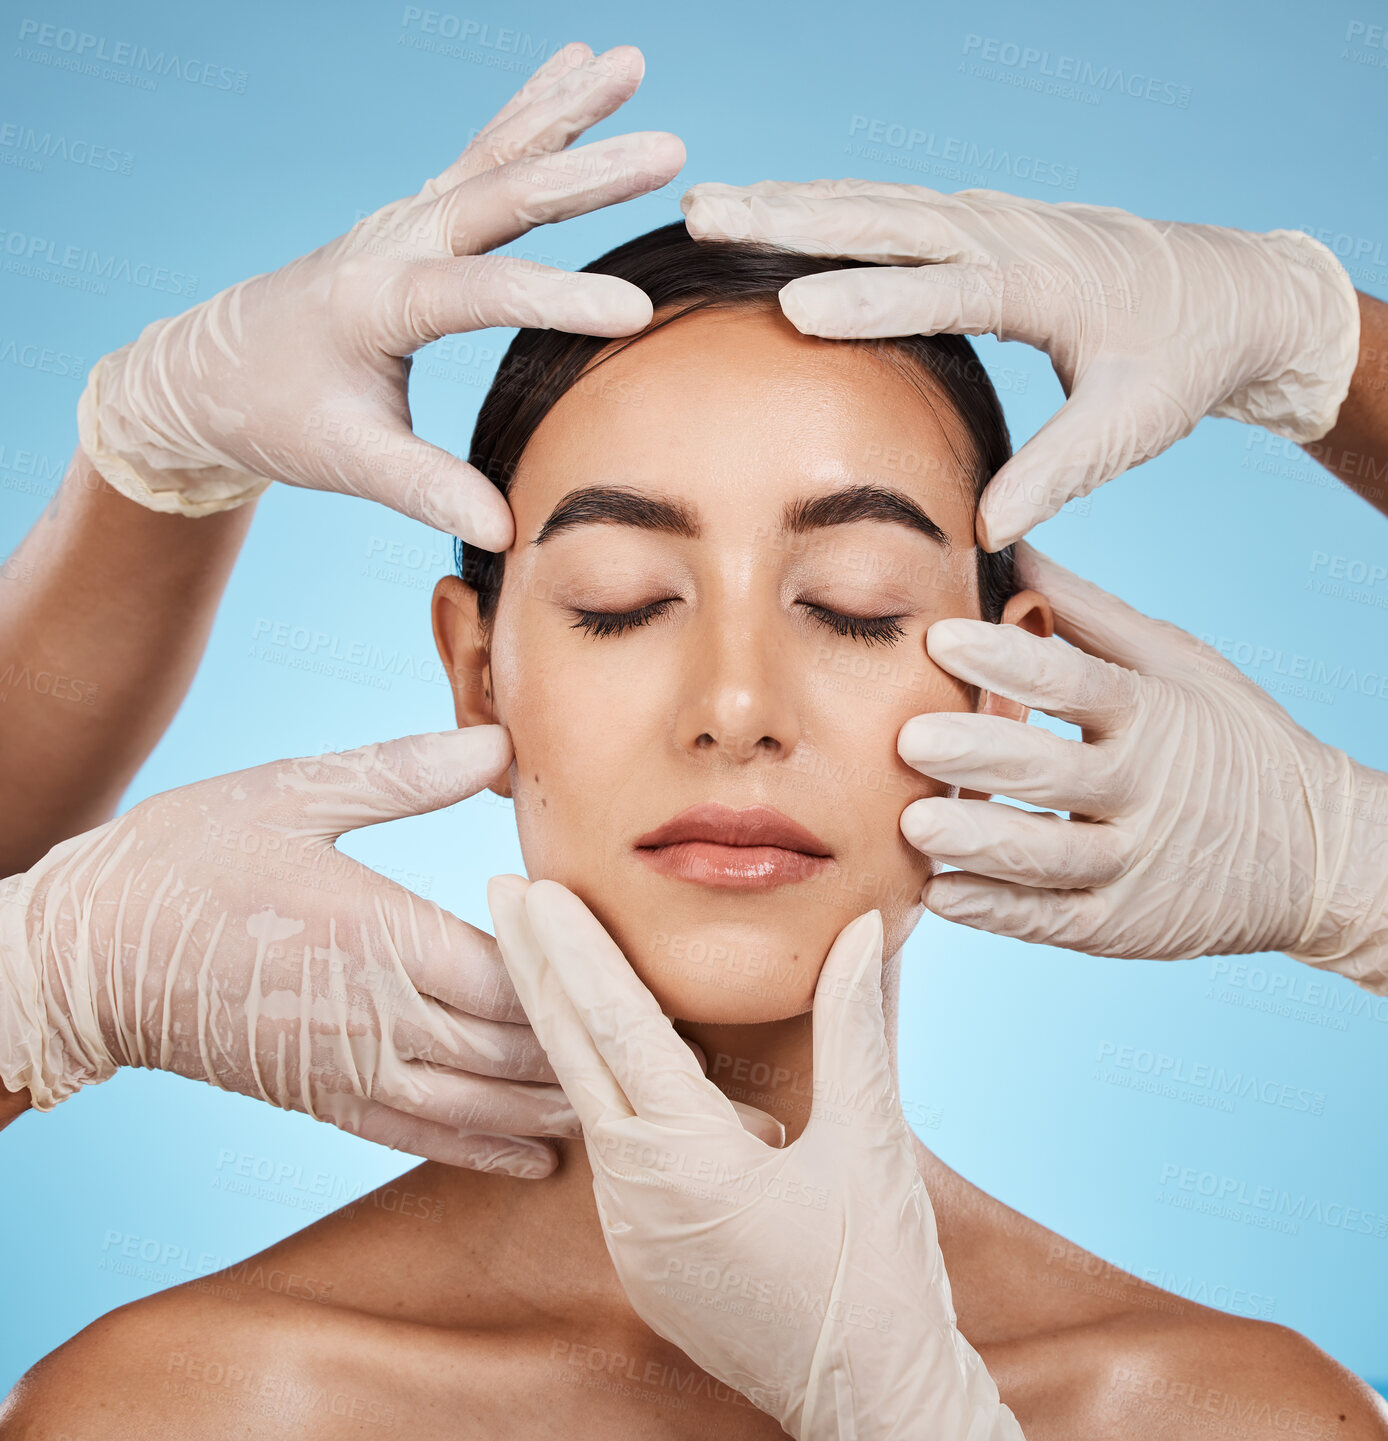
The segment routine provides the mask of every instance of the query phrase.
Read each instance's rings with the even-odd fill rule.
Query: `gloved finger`
[[[523,84],[483,127],[478,135],[483,135],[509,120],[571,71],[585,64],[593,54],[591,47],[584,41],[572,41],[562,45],[536,68]]]
[[[681,208],[686,215],[702,201],[709,200],[744,204],[753,199],[791,193],[824,198],[852,195],[891,196],[912,193],[938,201],[951,199],[948,195],[920,187],[851,178],[822,178],[809,181],[779,181],[767,179],[742,185],[711,181],[698,182],[687,189],[681,199]]]
[[[914,717],[904,723],[898,737],[898,752],[904,761],[922,774],[949,785],[998,795],[1057,810],[1104,818],[1113,813],[1112,777],[1098,761],[1093,747],[1007,717],[959,712],[937,712]]]
[[[550,82],[509,115],[500,115],[471,142],[459,160],[431,183],[434,195],[496,166],[522,156],[556,151],[567,147],[594,124],[612,114],[636,92],[644,73],[644,57],[635,46],[618,46],[596,57],[589,52],[574,65],[553,75]]]
[[[461,1130],[532,1137],[545,1135],[577,1138],[582,1134],[581,1123],[572,1105],[559,1085],[536,1085],[494,1078],[473,1076],[425,1061],[412,1061],[405,1064],[405,1078],[413,1093],[421,1097],[417,1114]],[[392,1098],[392,1103],[398,1107],[404,1103]]]
[[[633,1108],[586,1030],[582,1020],[555,973],[534,930],[525,905],[525,897],[532,884],[521,876],[497,876],[488,881],[487,896],[498,945],[521,1001],[567,1095],[588,1132],[606,1121],[631,1119]]]
[[[405,417],[394,431],[383,428],[374,444],[355,449],[344,448],[336,457],[330,484],[322,487],[379,503],[435,529],[491,551],[500,552],[508,549],[514,538],[514,522],[508,505],[494,484],[475,467],[414,435]]]
[[[1197,653],[1219,662],[1217,653],[1177,626],[1148,616],[1062,566],[1024,541],[1018,543],[1016,555],[1020,585],[1041,591],[1052,603],[1056,633],[1089,654],[1145,674],[1169,674],[1186,670]]]
[[[785,1146],[785,1127],[781,1122],[768,1113],[746,1103],[734,1100],[730,1102],[736,1112],[744,1130],[767,1145],[779,1149]]]
[[[408,950],[401,949],[401,961],[409,978],[421,995],[435,999],[458,1013],[528,1027],[527,1018],[493,937],[421,898],[420,907],[432,907],[433,927],[421,923],[415,928],[423,938]]]
[[[824,272],[794,279],[781,289],[779,298],[784,314],[801,333],[836,339],[856,339],[942,333],[973,335],[1001,330],[1003,323],[1003,281],[997,270],[980,265],[924,264],[901,268],[850,269]]]
[[[1079,384],[1069,399],[993,477],[979,502],[976,527],[979,545],[993,553],[1022,538],[1032,527],[1056,514],[1068,500],[1088,494],[1100,485],[1163,451],[1192,430],[1200,418],[1171,405],[1153,406],[1139,419],[1122,387],[1089,379]]]
[[[504,726],[486,725],[405,737],[341,752],[277,763],[270,768],[278,794],[294,800],[300,833],[334,840],[346,831],[389,820],[435,811],[467,798],[498,777],[510,765],[512,746]]]
[[[562,46],[536,69],[493,117],[476,134],[457,158],[444,170],[426,181],[419,192],[421,196],[436,196],[473,175],[504,161],[488,139],[508,125],[520,114],[592,59],[593,51],[585,42],[575,41]]]
[[[409,1015],[396,1021],[391,1034],[396,1051],[402,1058],[426,1060],[458,1071],[513,1080],[554,1083],[557,1079],[538,1039],[528,1022],[514,1023],[498,1022],[464,1014],[421,996]]]
[[[466,1134],[443,1123],[425,1119],[354,1097],[355,1106],[343,1106],[339,1114],[323,1117],[341,1129],[369,1141],[410,1154],[462,1168],[504,1174],[526,1179],[540,1179],[552,1173],[557,1163],[557,1152],[544,1143],[506,1135]]]
[[[705,1076],[688,1048],[611,937],[578,897],[556,882],[541,880],[530,886],[524,904],[535,935],[589,1037],[638,1116],[648,1122],[689,1130],[696,1125],[741,1127],[731,1103]],[[565,1073],[551,1050],[551,1058],[567,1089]]]
[[[1083,950],[1095,954],[1106,954],[1092,948],[1109,911],[1108,904],[1091,890],[1045,890],[983,878],[961,872],[950,872],[930,878],[923,890],[923,902],[930,911],[944,919],[995,934],[1028,942]]]
[[[556,222],[621,202],[659,188],[677,174],[685,162],[685,146],[673,133],[652,131],[616,136],[573,149],[517,159],[455,187],[434,202],[438,212],[431,225],[456,256],[485,253],[513,240],[538,225]]]
[[[1106,824],[1071,820],[1052,814],[1025,811],[997,802],[930,797],[910,804],[901,814],[901,831],[912,845],[935,860],[971,873],[1033,886],[1078,889],[1110,884],[1129,870],[1129,860],[1120,835]]]
[[[998,625],[957,616],[932,623],[926,635],[927,654],[940,666],[961,680],[1103,735],[1122,727],[1136,703],[1140,678],[1134,672],[1089,655],[1059,639],[1037,637],[1014,625]]]
[[[401,270],[376,300],[373,324],[381,345],[390,353],[408,354],[444,336],[495,326],[562,330],[570,333],[615,336],[630,334],[648,324],[652,314],[651,300],[636,285],[615,276],[570,272],[510,257],[470,256],[455,261],[418,263]]]
[[[682,200],[687,229],[694,238],[758,241],[809,254],[839,256],[890,265],[908,265],[934,261],[960,261],[987,265],[992,258],[949,213],[949,208],[935,203],[949,198],[915,187],[868,183],[868,189],[843,190],[843,182],[829,182],[838,189],[815,188],[821,181],[808,186],[692,187]]]
[[[819,974],[813,1002],[812,1048],[815,1082],[809,1126],[840,1126],[845,1097],[852,1097],[854,1130],[863,1135],[888,1126],[897,1108],[884,1020],[881,983],[883,932],[880,912],[873,910],[855,919],[840,931]]]

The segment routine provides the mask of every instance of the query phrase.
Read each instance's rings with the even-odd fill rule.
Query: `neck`
[[[785,1126],[787,1145],[797,1139],[808,1123],[814,1096],[813,1055],[813,1013],[808,1012],[779,1021],[754,1025],[719,1024],[680,1020],[673,1022],[679,1034],[697,1043],[706,1054],[708,1079],[729,1098],[768,1112]],[[900,952],[884,964],[882,976],[884,1020],[893,1079],[897,1070],[896,1032]]]
[[[753,1026],[675,1020],[675,1030],[704,1049],[710,1081],[728,1097],[768,1112],[785,1126],[787,1145],[798,1139],[808,1122],[814,1097],[812,1012]],[[564,1232],[567,1262],[574,1285],[588,1308],[604,1304],[615,1314],[629,1315],[629,1306],[608,1258],[592,1190],[592,1175],[583,1139],[557,1141],[561,1163],[553,1176],[540,1187],[523,1193],[542,1207],[549,1230]],[[900,953],[884,964],[882,977],[884,1021],[893,1080],[897,1072],[896,1034]]]

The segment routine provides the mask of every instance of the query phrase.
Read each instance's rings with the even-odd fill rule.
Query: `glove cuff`
[[[1388,776],[1356,763],[1340,752],[1344,769],[1342,783],[1313,803],[1339,820],[1329,828],[1336,837],[1336,854],[1327,856],[1315,886],[1316,900],[1301,936],[1287,954],[1310,965],[1341,974],[1372,991],[1388,995]],[[1319,833],[1325,826],[1324,817],[1314,816]]]
[[[272,482],[221,465],[181,466],[173,449],[152,436],[141,436],[141,428],[120,415],[114,399],[118,394],[133,345],[129,345],[100,359],[89,374],[77,411],[79,443],[94,467],[112,489],[152,511],[198,517],[243,506],[257,499]],[[143,343],[161,322],[154,322],[134,344]]]
[[[1302,445],[1320,439],[1334,427],[1358,361],[1360,324],[1358,300],[1352,280],[1329,248],[1300,230],[1277,230],[1255,237],[1276,251],[1289,292],[1280,299],[1297,332],[1278,359],[1281,369],[1238,390],[1209,414],[1257,425]]]
[[[10,1091],[29,1090],[34,1110],[47,1111],[85,1085],[107,1080],[117,1070],[102,1046],[94,1049],[83,1041],[79,1016],[56,1015],[47,998],[42,953],[45,937],[31,935],[35,899],[40,889],[45,861],[32,871],[4,879],[0,885],[0,1080]]]

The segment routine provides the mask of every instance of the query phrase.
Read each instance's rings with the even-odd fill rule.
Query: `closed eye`
[[[893,644],[904,636],[905,632],[900,622],[901,616],[859,617],[847,615],[810,602],[800,601],[801,605],[813,615],[815,619],[841,636],[869,644]]]
[[[646,624],[663,615],[680,597],[667,597],[627,611],[597,611],[574,608],[574,619],[571,628],[582,629],[590,635],[601,638],[619,635],[627,631]]]
[[[821,624],[843,637],[869,644],[893,644],[905,635],[900,616],[862,617],[847,615],[813,603],[801,601],[796,603],[802,606]],[[580,629],[597,638],[614,637],[647,624],[665,614],[681,598],[667,597],[626,611],[600,611],[574,608],[571,628]]]

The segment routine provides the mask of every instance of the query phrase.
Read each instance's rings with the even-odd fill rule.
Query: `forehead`
[[[969,447],[961,424],[943,398],[929,393],[912,368],[867,345],[802,336],[775,307],[694,311],[612,350],[554,405],[529,441],[509,494],[522,533],[533,533],[556,502],[577,485],[620,485],[686,496],[713,518],[734,499],[740,512],[779,510],[786,498],[848,483],[884,483],[915,498],[946,532],[966,545],[972,541],[974,506],[972,483],[961,462]]]

